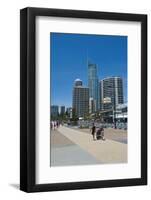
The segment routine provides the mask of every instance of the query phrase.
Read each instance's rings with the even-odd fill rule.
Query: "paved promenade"
[[[51,134],[51,160],[50,165],[53,166],[61,166],[84,165],[97,164],[102,163],[93,157],[93,156],[83,149],[78,145],[73,142],[61,133],[56,129],[54,132],[52,129]]]
[[[51,152],[52,159],[51,157],[52,165],[55,166],[62,165],[89,164],[93,164],[102,163],[106,164],[111,163],[123,163],[127,162],[127,145],[128,144],[117,141],[108,139],[108,138],[104,141],[100,140],[94,141],[93,142],[92,135],[78,129],[75,130],[67,127],[62,126],[55,131],[53,131],[53,136],[54,134],[51,144],[52,149],[51,147],[52,153]]]

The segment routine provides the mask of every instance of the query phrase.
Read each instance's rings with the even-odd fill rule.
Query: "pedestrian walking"
[[[93,137],[93,140],[96,140],[95,136],[96,128],[95,124],[93,123],[91,130],[91,133]]]
[[[58,120],[56,123],[57,128],[59,128],[59,124],[60,124]]]

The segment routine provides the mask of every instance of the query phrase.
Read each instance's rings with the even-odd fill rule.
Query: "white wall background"
[[[117,200],[122,199],[124,200],[137,198],[138,199],[150,199],[151,191],[151,175],[150,171],[151,163],[150,155],[151,147],[151,140],[150,133],[148,133],[148,147],[149,154],[148,158],[149,164],[149,186],[130,187],[101,189],[86,190],[76,191],[54,192],[27,194],[18,190],[19,184],[19,31],[19,9],[29,6],[36,7],[41,7],[58,8],[105,11],[136,13],[143,13],[148,14],[148,35],[151,35],[151,26],[150,22],[151,14],[151,5],[150,0],[136,0],[138,1],[127,0],[123,1],[119,0],[77,0],[73,1],[69,0],[36,0],[38,1],[30,0],[6,0],[0,2],[0,199],[17,199],[36,200],[43,199],[41,200],[54,199],[93,199],[91,198],[100,199],[115,199]],[[148,54],[150,55],[151,45],[150,47],[151,41],[149,36],[148,41]],[[150,57],[148,56],[148,67],[151,63]],[[148,88],[151,87],[151,79],[148,80],[149,84]],[[148,89],[149,93],[149,102],[151,99],[151,93]],[[151,119],[151,114],[149,114],[149,124]],[[148,68],[148,74],[150,74],[151,70]],[[150,126],[148,132],[150,132],[151,126]],[[149,110],[151,111],[149,104]]]

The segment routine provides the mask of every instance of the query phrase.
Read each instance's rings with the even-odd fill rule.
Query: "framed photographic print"
[[[20,189],[27,192],[53,191],[60,190],[82,189],[139,185],[147,185],[147,16],[142,14],[132,14],[86,11],[39,8],[26,8],[21,10],[20,15],[20,134]]]

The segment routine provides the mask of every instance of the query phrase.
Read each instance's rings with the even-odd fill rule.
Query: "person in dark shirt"
[[[93,140],[95,140],[95,136],[96,128],[95,124],[93,124],[91,129],[91,133],[93,137]]]

